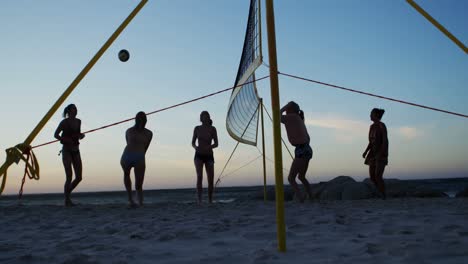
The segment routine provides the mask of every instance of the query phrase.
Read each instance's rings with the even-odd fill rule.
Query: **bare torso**
[[[81,131],[81,120],[76,118],[70,118],[70,117],[61,121],[59,125],[54,134],[55,138],[59,139],[63,145],[64,149],[71,150],[78,150],[79,140],[82,136]]]
[[[197,139],[198,142],[196,150],[201,154],[212,154],[213,152],[212,147],[213,149],[212,144],[213,140],[217,139],[217,135],[216,128],[212,126],[207,126],[202,125],[195,127],[194,135],[195,139]]]
[[[135,152],[141,152],[145,153],[148,148],[153,136],[151,131],[145,128],[141,130],[135,129],[137,128],[131,127],[133,128],[129,128],[126,132],[126,136],[127,146],[126,146],[124,151]]]
[[[303,144],[309,144],[310,140],[309,134],[308,133],[304,122],[298,114],[287,114],[281,116],[281,122],[284,123],[287,131],[287,135],[289,140],[291,144],[295,146]]]

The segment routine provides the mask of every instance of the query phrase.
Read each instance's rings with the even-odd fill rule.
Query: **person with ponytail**
[[[202,124],[194,128],[192,140],[192,146],[195,150],[194,162],[197,176],[197,181],[196,185],[198,201],[199,205],[202,201],[202,190],[203,170],[203,166],[205,166],[208,182],[208,193],[209,203],[212,203],[213,199],[214,179],[214,164],[213,149],[218,147],[218,140],[217,131],[212,122],[210,115],[206,110],[200,113],[200,121]]]
[[[136,207],[136,203],[134,202],[132,192],[132,182],[130,177],[131,169],[134,168],[135,180],[135,188],[137,193],[139,205],[143,206],[143,184],[146,166],[145,159],[145,155],[152,140],[153,134],[150,130],[145,128],[147,122],[147,118],[145,112],[137,112],[135,119],[135,125],[127,130],[125,135],[127,144],[122,155],[120,163],[124,173],[124,183],[127,193],[130,207]]]
[[[71,193],[78,185],[82,179],[82,162],[79,149],[79,140],[83,139],[85,136],[81,131],[81,120],[76,117],[78,112],[76,107],[73,103],[64,108],[63,119],[55,131],[54,137],[63,144],[61,154],[66,176],[66,179],[64,187],[65,202],[65,206],[71,206],[75,205],[71,199]],[[72,182],[73,171],[72,173],[72,166],[75,173],[75,178]]]
[[[383,199],[387,198],[386,197],[385,184],[383,178],[385,167],[388,163],[388,144],[387,130],[385,124],[381,120],[385,110],[375,108],[371,111],[370,118],[373,123],[370,127],[368,137],[369,143],[362,156],[365,160],[365,164],[369,166],[369,172],[370,178],[381,194]]]
[[[302,182],[307,195],[312,200],[312,195],[309,183],[306,178],[306,174],[308,169],[310,159],[312,158],[313,154],[312,148],[310,146],[310,137],[306,128],[304,118],[304,114],[297,103],[291,101],[280,110],[281,116],[281,121],[285,126],[289,141],[295,148],[295,156],[289,173],[288,180],[296,194],[300,202],[304,202],[307,196],[302,194],[296,181],[296,176]]]

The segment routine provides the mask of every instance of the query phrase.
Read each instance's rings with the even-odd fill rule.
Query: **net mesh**
[[[231,136],[236,140],[243,143],[253,145],[257,145],[257,134],[259,107],[260,99],[257,92],[256,85],[253,81],[255,80],[255,71],[262,63],[261,33],[260,4],[260,0],[251,0],[248,20],[246,32],[242,54],[235,82],[235,86],[240,86],[233,90],[229,104],[226,122],[227,130]]]

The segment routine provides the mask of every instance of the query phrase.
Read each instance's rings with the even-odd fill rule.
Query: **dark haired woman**
[[[65,118],[61,121],[54,134],[55,138],[60,141],[63,146],[61,151],[63,164],[65,169],[66,179],[64,187],[65,201],[65,206],[72,206],[75,204],[70,200],[71,192],[75,189],[82,179],[82,163],[79,148],[79,140],[83,139],[85,135],[81,131],[81,120],[76,118],[78,112],[76,107],[73,103],[64,108],[63,117]],[[75,178],[72,182],[72,165],[75,173]]]
[[[194,128],[192,140],[192,147],[196,150],[194,160],[197,176],[197,195],[199,205],[202,201],[202,191],[203,169],[203,164],[206,170],[208,182],[208,191],[209,203],[212,203],[213,198],[214,178],[214,164],[213,149],[218,147],[218,141],[217,132],[216,128],[212,125],[212,121],[208,112],[203,110],[200,115],[200,120],[202,124]],[[198,145],[196,143],[198,139]]]
[[[312,196],[309,183],[306,178],[306,173],[308,169],[310,159],[312,158],[313,154],[310,144],[310,139],[304,120],[304,114],[297,103],[291,101],[280,110],[281,114],[281,121],[285,126],[289,141],[295,148],[295,157],[292,163],[288,178],[288,180],[295,192],[301,203],[306,199],[306,196],[301,194],[301,192],[296,182],[296,175],[299,179],[303,184],[305,191],[311,200]],[[282,112],[286,112],[285,116]]]
[[[380,109],[375,108],[371,111],[370,118],[373,123],[370,127],[368,138],[369,138],[369,143],[366,149],[363,154],[363,158],[365,159],[365,164],[369,166],[369,172],[371,180],[380,192],[384,200],[386,198],[385,183],[384,185],[383,175],[385,167],[388,163],[388,144],[387,130],[385,124],[381,122],[381,119],[385,111],[386,110]]]
[[[143,112],[138,112],[135,118],[135,125],[126,131],[126,142],[127,144],[121,158],[121,164],[124,174],[124,183],[128,196],[129,205],[132,207],[136,207],[132,194],[132,183],[130,177],[131,168],[134,168],[135,180],[135,188],[137,193],[139,205],[143,205],[143,185],[145,170],[146,169],[145,156],[147,150],[150,144],[153,135],[151,131],[145,128],[147,121],[146,114]]]

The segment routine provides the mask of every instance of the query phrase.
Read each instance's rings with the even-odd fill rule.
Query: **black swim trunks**
[[[214,157],[212,153],[210,154],[204,154],[197,152],[195,152],[195,155],[194,160],[199,160],[203,162],[204,163],[209,163],[213,164],[214,162]]]
[[[312,148],[311,148],[309,144],[305,143],[307,144],[296,145],[295,152],[295,158],[300,158],[309,160],[312,158],[313,154]]]
[[[62,159],[71,158],[75,159],[76,157],[80,158],[80,151],[78,147],[77,146],[74,148],[66,147],[65,144],[59,154],[60,155],[62,156]]]

